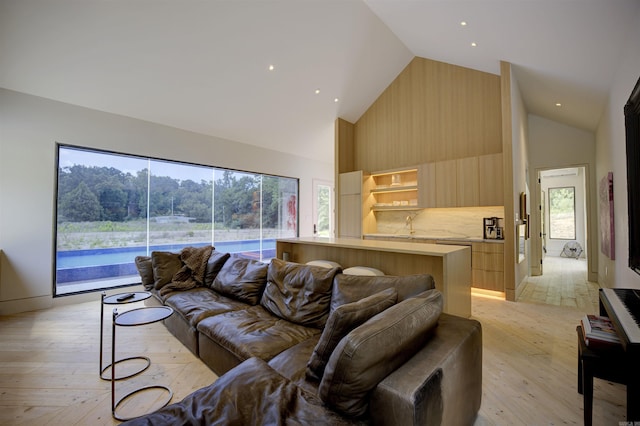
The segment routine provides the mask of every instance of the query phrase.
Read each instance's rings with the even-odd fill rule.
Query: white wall
[[[56,142],[131,154],[299,178],[300,209],[299,220],[301,236],[312,236],[312,179],[333,180],[333,164],[323,163],[249,145],[185,131],[126,117],[101,112],[6,90],[0,88],[0,251],[0,314],[48,307],[54,304],[93,299],[97,299],[98,294],[52,299],[52,260],[55,253],[53,246],[56,162]],[[333,141],[327,141],[327,146],[333,146]]]
[[[616,75],[609,93],[609,100],[598,127],[596,134],[596,172],[598,181],[604,177],[609,171],[613,172],[614,192],[615,262],[604,255],[600,255],[600,281],[606,283],[606,287],[627,287],[640,288],[640,276],[632,271],[628,266],[628,229],[625,132],[623,108],[640,75],[640,50],[637,45],[640,38],[640,11],[636,17],[636,24],[627,38],[627,45],[624,47]],[[606,269],[608,276],[603,275]]]
[[[520,220],[527,219],[520,216],[520,194],[524,192],[529,200],[528,177],[529,160],[528,157],[528,119],[525,107],[515,75],[512,72],[511,76],[512,114],[512,140],[513,180],[513,205],[516,231]],[[513,238],[515,242],[516,240],[514,257],[515,261],[515,298],[519,295],[521,288],[520,286],[529,274],[530,266],[530,257],[528,254],[525,261],[518,263],[518,239],[514,232]],[[530,239],[526,241],[525,253],[530,253]],[[505,219],[509,216],[505,215]]]

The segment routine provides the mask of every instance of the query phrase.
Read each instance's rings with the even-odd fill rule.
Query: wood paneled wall
[[[501,103],[500,76],[427,59],[416,57],[399,75],[353,126],[353,163],[344,157],[339,159],[340,169],[353,165],[353,170],[374,171],[405,167],[423,163],[454,159],[502,152]],[[344,146],[336,146],[339,157],[351,154],[350,149]],[[349,133],[343,122],[342,133]]]

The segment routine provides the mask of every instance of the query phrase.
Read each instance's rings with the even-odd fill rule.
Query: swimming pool
[[[61,284],[107,278],[113,278],[138,274],[134,261],[136,256],[147,256],[153,251],[164,251],[179,252],[183,247],[194,246],[198,247],[210,244],[206,243],[189,243],[178,245],[174,244],[150,246],[148,250],[146,246],[121,248],[96,249],[86,250],[77,250],[58,252],[56,258],[56,283]],[[275,256],[275,239],[246,240],[217,242],[213,245],[217,251],[232,253],[241,253],[246,256],[258,259],[269,259]]]

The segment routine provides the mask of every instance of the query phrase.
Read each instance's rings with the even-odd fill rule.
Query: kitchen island
[[[300,263],[305,263],[312,260],[329,260],[339,263],[344,269],[356,266],[364,266],[378,269],[389,275],[406,275],[422,273],[429,273],[434,277],[436,288],[442,292],[444,301],[444,312],[464,317],[471,316],[471,250],[470,246],[440,245],[425,243],[367,240],[346,238],[309,238],[277,239],[276,244],[276,254],[278,258]]]

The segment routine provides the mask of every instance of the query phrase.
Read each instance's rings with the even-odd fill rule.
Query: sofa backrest
[[[270,263],[268,268],[267,283],[260,303],[263,307],[276,316],[301,325],[318,328],[322,328],[325,324],[329,314],[329,307],[334,277],[339,272],[340,268],[328,268],[289,262],[274,258]]]
[[[429,274],[418,274],[403,276],[375,276],[349,275],[340,273],[335,276],[332,291],[330,310],[332,312],[339,306],[347,303],[351,303],[392,287],[396,289],[398,294],[398,302],[402,301],[425,291],[435,288],[435,283],[433,277]]]

